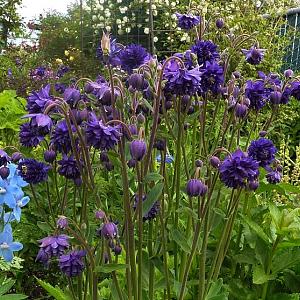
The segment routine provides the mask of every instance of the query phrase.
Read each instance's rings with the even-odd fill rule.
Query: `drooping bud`
[[[145,116],[141,113],[139,113],[137,117],[137,120],[139,124],[144,124],[146,119],[145,120]]]
[[[63,216],[59,216],[58,220],[57,218],[57,224],[56,222],[57,228],[62,229],[66,229],[68,226],[68,221],[67,217]]]
[[[198,179],[190,179],[187,184],[186,191],[188,195],[188,196],[193,197],[204,196],[207,192],[208,189],[206,185],[202,183],[202,181]]]
[[[129,127],[128,128],[131,134],[134,135],[138,135],[138,130],[136,125],[135,124],[131,124],[127,126]]]
[[[239,71],[235,71],[232,73],[235,78],[238,79],[241,77],[241,73]]]
[[[115,245],[114,250],[113,248],[113,252],[116,254],[114,255],[120,255],[122,251],[122,247],[119,245]]]
[[[112,222],[104,223],[101,229],[101,235],[107,239],[111,239],[115,238],[118,234],[118,229],[116,224]]]
[[[265,137],[267,135],[267,131],[260,131],[259,134],[260,137]]]
[[[164,140],[159,140],[161,139],[157,140],[156,141],[154,145],[155,148],[160,151],[164,151],[165,149],[165,147],[166,145]]]
[[[221,163],[219,158],[215,156],[212,156],[210,159],[210,165],[211,163],[212,167],[217,168],[219,167]]]
[[[259,186],[259,182],[255,180],[256,181],[250,181],[248,186],[250,190],[251,190],[255,191],[258,187]]]
[[[19,152],[14,152],[11,157],[12,162],[16,163],[23,157],[21,153]]]
[[[0,175],[2,179],[5,179],[9,176],[10,172],[9,168],[5,166],[4,166],[0,168]]]
[[[98,219],[103,219],[105,217],[105,213],[101,210],[97,210],[95,214],[95,218]]]
[[[284,75],[286,78],[290,78],[293,77],[294,72],[290,69],[288,69],[284,71]]]
[[[130,153],[133,159],[134,159],[137,161],[141,161],[143,158],[146,152],[147,148],[146,143],[142,140],[135,140],[131,142],[130,147]]]
[[[223,28],[225,24],[224,19],[220,18],[216,20],[216,26],[218,29],[222,29]]]
[[[130,159],[127,163],[128,167],[130,168],[134,168],[136,164],[136,160],[134,159]]]
[[[204,165],[203,164],[202,160],[198,159],[195,161],[195,166],[199,168],[200,168]]]
[[[52,150],[46,150],[44,153],[44,160],[49,163],[53,163],[56,158],[56,152]]]
[[[235,116],[238,118],[242,118],[246,116],[248,109],[247,105],[239,103],[238,102],[235,106]]]
[[[281,103],[282,93],[278,91],[275,91],[271,93],[270,96],[270,102],[275,105],[277,105]]]
[[[128,82],[129,86],[130,86],[136,90],[142,90],[143,86],[144,79],[142,75],[137,73],[134,73],[129,77]]]

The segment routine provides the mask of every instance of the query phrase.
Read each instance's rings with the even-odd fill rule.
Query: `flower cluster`
[[[29,184],[23,180],[18,171],[17,167],[18,166],[11,162],[11,158],[7,155],[5,151],[0,150],[0,203],[1,223],[2,225],[0,235],[0,256],[4,258],[4,261],[11,262],[13,258],[13,253],[20,250],[24,247],[21,243],[13,241],[13,232],[11,222],[15,221],[19,222],[21,217],[21,211],[22,207],[26,206],[30,199],[29,197],[24,195],[22,188],[26,187]],[[13,154],[12,157],[15,158],[17,154]]]

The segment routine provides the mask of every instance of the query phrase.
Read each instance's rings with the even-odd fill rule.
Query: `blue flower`
[[[27,103],[26,108],[29,113],[42,113],[47,104],[52,101],[52,98],[50,94],[50,84],[49,84],[43,88],[39,91],[38,92],[34,91],[29,95],[27,99]]]
[[[199,65],[200,65],[208,61],[211,62],[219,59],[220,56],[217,50],[217,44],[216,46],[213,42],[204,40],[197,40],[195,44],[191,47],[191,51],[197,55],[197,57]]]
[[[2,256],[6,262],[11,262],[13,258],[13,252],[21,250],[23,247],[23,245],[21,243],[17,242],[13,242],[12,230],[10,224],[8,227],[7,224],[4,228],[4,230],[1,234],[0,232],[0,256]]]
[[[10,173],[7,179],[8,181],[11,185],[15,185],[19,187],[24,187],[28,186],[28,184],[18,173],[17,165],[12,163],[8,164],[8,166]]]
[[[200,69],[201,75],[201,88],[204,93],[208,91],[210,91],[214,94],[218,94],[220,91],[221,86],[223,85],[224,81],[223,67],[221,66],[216,62],[215,61],[211,62],[207,61]]]
[[[23,196],[23,192],[20,187],[11,184],[10,185],[8,180],[3,180],[1,177],[0,180],[0,205],[5,203],[7,205],[10,207],[16,202],[14,197],[18,197]]]
[[[20,198],[20,200],[15,201],[15,205],[12,207],[9,208],[13,208],[13,215],[18,222],[20,221],[21,215],[21,208],[28,204],[28,203],[30,200],[31,199],[27,196]]]
[[[266,103],[266,99],[267,97],[265,88],[264,83],[265,82],[261,80],[251,81],[253,80],[249,80],[246,82],[245,95],[250,101],[250,108],[252,108],[258,111],[264,107]]]
[[[242,51],[245,56],[246,60],[249,64],[256,65],[260,64],[264,56],[265,50],[263,49],[258,49],[256,46],[252,46],[249,50],[245,49],[242,49]]]
[[[165,162],[170,164],[173,163],[174,159],[172,155],[168,154],[166,154],[166,160]],[[156,157],[156,161],[160,163],[161,161],[161,156],[160,154]]]

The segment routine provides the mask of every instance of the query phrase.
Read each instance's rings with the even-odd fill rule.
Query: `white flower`
[[[121,29],[119,29],[118,32],[119,35],[121,35],[125,32]]]
[[[128,27],[125,29],[126,33],[130,33],[131,29],[132,28]]]
[[[155,10],[156,9],[156,5],[154,4],[152,4],[152,9]]]
[[[103,16],[99,16],[99,19],[100,21],[104,21],[105,19]]]
[[[93,22],[97,21],[97,16],[95,15],[92,16],[92,21],[95,21]]]
[[[154,37],[153,40],[155,42],[159,41],[158,40],[158,37]]]
[[[104,4],[105,0],[99,0],[100,5],[101,4]]]
[[[105,27],[108,32],[112,31],[111,30],[111,26],[107,26]]]
[[[122,28],[122,25],[120,24],[116,26],[120,29]]]
[[[122,0],[117,0],[117,3],[122,3]]]
[[[176,2],[171,2],[171,6],[174,7],[176,6]]]
[[[158,14],[157,10],[153,10],[153,16],[157,16]]]
[[[144,32],[145,34],[149,34],[149,28],[145,27],[147,28],[144,28]]]
[[[103,11],[104,9],[105,8],[101,5],[99,5],[98,9],[99,11]]]
[[[112,14],[108,11],[107,11],[103,14],[105,14],[105,16],[109,18],[111,15]]]
[[[124,16],[123,19],[124,22],[127,22],[128,20],[127,16]]]
[[[116,22],[116,24],[121,24],[121,20],[119,19],[117,19]]]

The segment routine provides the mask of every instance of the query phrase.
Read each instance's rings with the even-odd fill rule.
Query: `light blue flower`
[[[20,221],[21,213],[21,208],[25,206],[30,200],[31,199],[27,196],[23,197],[19,200],[16,201],[14,207],[12,207],[13,209],[13,215],[18,222]]]
[[[10,163],[7,165],[10,171],[10,173],[7,179],[8,180],[10,184],[15,185],[22,188],[27,186],[29,184],[25,181],[24,181],[22,177],[18,174],[17,165],[13,164],[14,163]]]
[[[23,247],[23,245],[21,243],[17,242],[13,242],[12,230],[10,225],[9,224],[5,226],[3,231],[4,232],[0,233],[0,256],[2,256],[6,262],[11,262],[13,258],[13,252],[21,250]]]
[[[166,154],[166,163],[173,163],[174,159],[172,155],[168,154]],[[158,162],[161,162],[161,155],[159,154],[156,158],[157,163]]]
[[[16,200],[14,199],[23,197],[23,192],[20,187],[19,187],[16,185],[10,184],[8,180],[2,180],[4,179],[0,178],[0,204],[7,204],[10,208],[11,206],[12,208],[16,201]]]

